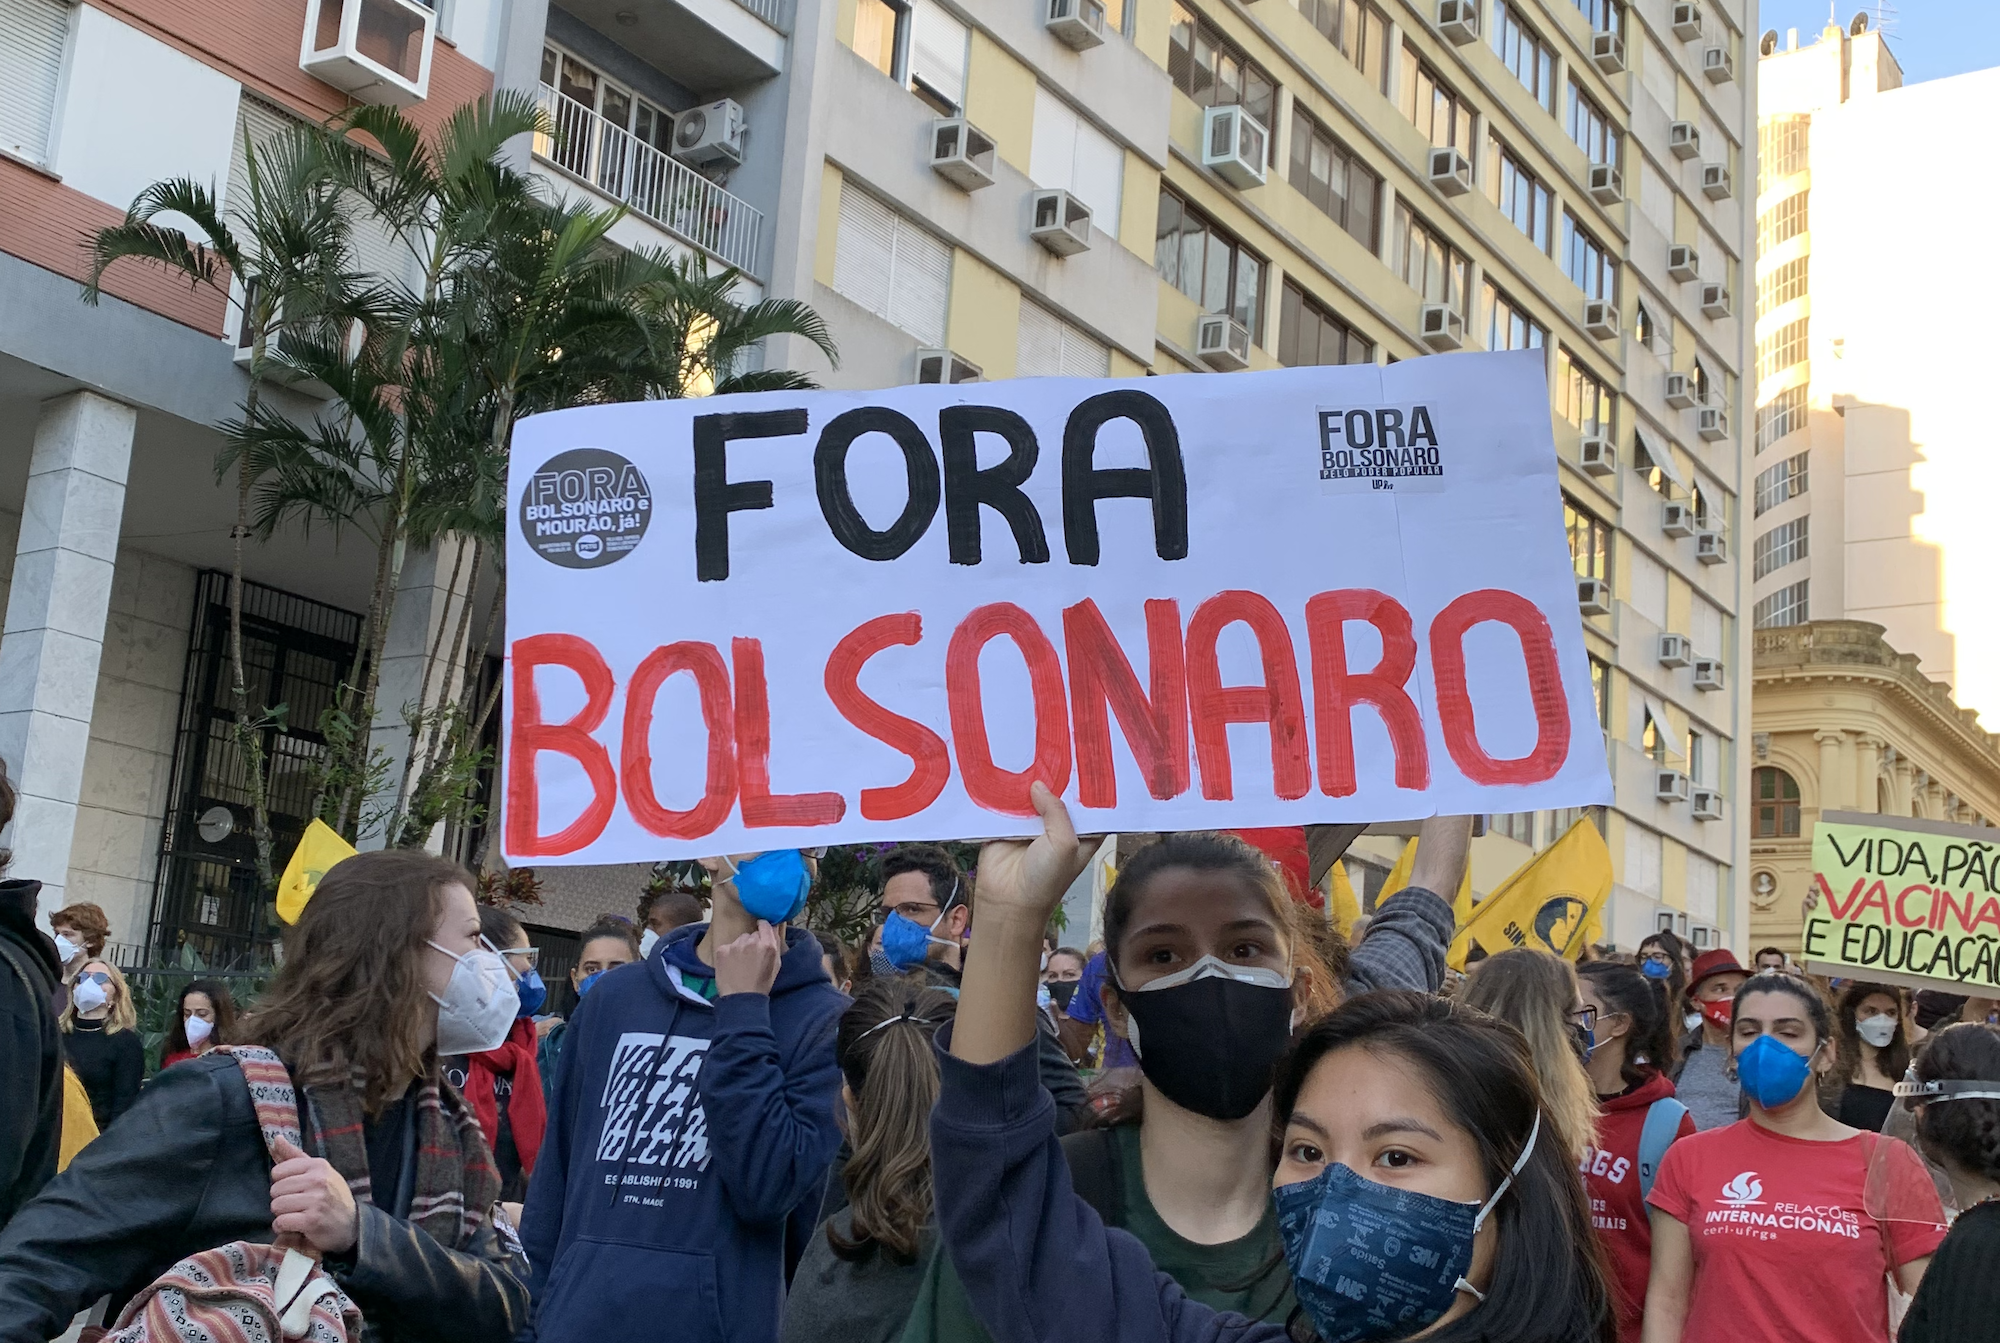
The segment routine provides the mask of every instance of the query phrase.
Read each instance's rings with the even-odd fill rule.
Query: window
[[[1171,11],[1168,68],[1171,83],[1203,107],[1239,104],[1267,129],[1273,127],[1272,113],[1275,103],[1275,85],[1270,76],[1249,61],[1211,22],[1184,3],[1176,2]]]
[[[1599,105],[1572,76],[1568,85],[1568,103],[1567,130],[1570,137],[1585,153],[1591,163],[1619,165],[1621,156],[1622,136]]]
[[[1385,71],[1385,41],[1388,25],[1381,12],[1365,0],[1295,0],[1296,6],[1309,22],[1338,49],[1344,58],[1379,88]]]
[[[1673,479],[1660,464],[1660,459],[1671,453],[1671,447],[1664,442],[1657,446],[1650,444],[1635,430],[1633,436],[1633,449],[1632,462],[1634,469],[1644,477],[1648,486],[1666,500],[1672,500],[1674,486]]]
[[[1756,537],[1753,543],[1753,577],[1760,579],[1790,563],[1807,558],[1809,551],[1809,516],[1803,516],[1777,526]]]
[[[1585,436],[1609,435],[1612,427],[1611,399],[1604,383],[1573,361],[1567,348],[1559,345],[1557,356],[1556,391],[1558,413]]]
[[[1758,193],[1763,194],[1770,184],[1805,169],[1807,164],[1810,117],[1805,115],[1761,117],[1759,121],[1759,172]]]
[[[944,344],[952,255],[950,247],[884,203],[849,184],[842,188],[833,288],[862,307],[916,337],[921,345],[937,347]]]
[[[1800,319],[1777,329],[1756,342],[1755,375],[1759,384],[1777,372],[1806,361],[1808,323],[1806,319]]]
[[[1666,767],[1668,754],[1664,727],[1648,708],[1644,716],[1640,745],[1643,752],[1659,767]]]
[[[1488,183],[1489,197],[1505,216],[1545,254],[1551,247],[1553,198],[1551,191],[1495,138],[1489,136]]]
[[[1760,452],[1795,431],[1805,427],[1807,416],[1807,389],[1801,385],[1779,393],[1756,411],[1756,451]]]
[[[1708,783],[1706,752],[1706,739],[1702,733],[1690,727],[1686,735],[1686,771],[1691,781],[1698,785]]]
[[[1248,328],[1254,341],[1262,344],[1261,307],[1265,264],[1263,260],[1224,233],[1172,191],[1163,187],[1160,192],[1156,241],[1156,268],[1162,277],[1210,313],[1227,313]]]
[[[1603,579],[1608,582],[1610,578],[1610,527],[1566,494],[1564,498],[1564,512],[1574,570],[1578,577]]]
[[[1625,19],[1623,7],[1617,0],[1573,0],[1575,7],[1586,19],[1594,31],[1607,31],[1616,32],[1622,37],[1625,31]]]
[[[1805,295],[1808,282],[1808,257],[1802,256],[1788,262],[1758,280],[1757,311],[1762,314]]]
[[[1109,347],[1038,304],[1024,300],[1021,305],[1017,350],[1016,377],[1055,376],[1106,377],[1109,372]]]
[[[1563,219],[1562,260],[1564,271],[1588,298],[1617,301],[1617,260],[1576,218],[1570,211],[1565,210]]]
[[[1398,197],[1392,234],[1391,268],[1428,302],[1447,304],[1464,317],[1468,298],[1469,261],[1412,212],[1404,201]]]
[[[1555,111],[1554,60],[1551,48],[1542,41],[1533,29],[1520,20],[1517,5],[1506,0],[1495,0],[1491,39],[1493,47],[1503,63],[1528,90],[1535,100],[1553,115]]]
[[[1655,322],[1647,308],[1642,302],[1635,306],[1634,326],[1633,331],[1635,341],[1643,348],[1653,350],[1656,337],[1658,333]]]
[[[1801,452],[1793,455],[1764,470],[1754,480],[1754,515],[1760,516],[1769,509],[1808,492],[1808,453]]]
[[[1291,142],[1290,183],[1373,253],[1378,247],[1376,215],[1380,194],[1380,178],[1297,105]]]
[[[1132,36],[1135,28],[1138,5],[1136,0],[1105,0],[1105,26],[1107,31],[1114,31],[1128,38]]]
[[[1800,192],[1780,200],[1759,215],[1757,225],[1757,248],[1760,256],[1776,246],[1808,231],[1808,192]]]
[[[907,87],[945,116],[958,116],[964,103],[969,30],[933,0],[911,0]]]
[[[1282,287],[1278,356],[1279,362],[1289,367],[1368,363],[1374,359],[1374,345],[1289,280]]]
[[[1753,628],[1776,628],[1806,623],[1809,619],[1809,580],[1802,579],[1757,601],[1753,608]]]
[[[1469,160],[1473,155],[1471,110],[1412,49],[1406,48],[1402,68],[1402,81],[1398,104],[1403,114],[1436,148],[1458,148]]]
[[[69,5],[55,0],[0,0],[0,149],[40,164],[49,154],[48,138],[54,117],[69,23]]]
[[[898,78],[907,35],[910,13],[907,6],[887,0],[858,0],[854,40],[854,50],[892,80]]]
[[[1108,235],[1115,235],[1121,212],[1124,150],[1047,87],[1037,85],[1028,176],[1038,187],[1068,189],[1092,211],[1098,227]]]
[[[1547,336],[1546,329],[1532,319],[1516,304],[1489,281],[1482,285],[1482,308],[1485,315],[1485,347],[1490,350],[1510,350],[1544,347]]]
[[[1514,840],[1532,848],[1534,843],[1534,830],[1535,812],[1494,815],[1490,817],[1488,831]]]
[[[1596,656],[1589,654],[1588,659],[1595,704],[1601,728],[1608,731],[1610,698],[1609,694],[1611,671],[1609,664]]]
[[[1801,836],[1800,793],[1796,780],[1785,770],[1769,765],[1752,770],[1752,792],[1754,804],[1754,838],[1793,838]]]

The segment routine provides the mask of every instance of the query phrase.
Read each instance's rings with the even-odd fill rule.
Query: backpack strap
[[[281,1160],[276,1147],[280,1139],[304,1151],[297,1099],[287,1068],[279,1057],[268,1048],[254,1045],[220,1045],[209,1052],[227,1054],[237,1062],[249,1092],[266,1146],[274,1164]]]
[[[1113,1129],[1095,1128],[1067,1134],[1060,1140],[1069,1166],[1074,1192],[1095,1209],[1106,1226],[1121,1227],[1125,1224],[1124,1168],[1118,1140]]]
[[[1676,1139],[1682,1119],[1688,1112],[1687,1107],[1673,1097],[1663,1097],[1649,1105],[1643,1125],[1638,1148],[1638,1163],[1642,1201],[1648,1197],[1661,1163],[1669,1147]]]

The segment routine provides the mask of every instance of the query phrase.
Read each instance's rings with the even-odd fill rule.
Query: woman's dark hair
[[[1757,993],[1783,993],[1794,997],[1804,1005],[1819,1042],[1834,1040],[1833,1013],[1828,1000],[1817,984],[1801,975],[1774,971],[1752,975],[1745,980],[1732,999],[1732,1019],[1739,1015],[1744,997]]]
[[[619,940],[627,946],[635,960],[640,956],[640,941],[630,924],[620,919],[602,919],[580,934],[578,946],[579,953],[593,941],[603,939]]]
[[[931,1041],[936,1028],[954,1017],[957,1000],[943,989],[927,987],[919,975],[870,980],[842,1016],[836,1037],[836,1059],[854,1100],[847,1129],[852,1153],[841,1175],[849,1198],[852,1236],[841,1236],[830,1219],[825,1227],[829,1246],[841,1259],[859,1260],[878,1244],[900,1263],[912,1263],[933,1208],[928,1121],[939,1090],[939,1069]]]
[[[214,1015],[213,1028],[209,1039],[214,1044],[231,1044],[237,1021],[237,1010],[228,987],[217,979],[197,979],[185,986],[179,994],[171,1025],[162,1044],[162,1055],[185,1052],[191,1048],[185,1030],[186,1000],[191,993],[202,993],[209,998]]]
[[[1659,984],[1664,995],[1671,1028],[1675,1025],[1674,1016],[1685,1011],[1688,970],[1691,962],[1688,953],[1688,944],[1671,930],[1660,930],[1641,940],[1638,950],[1638,960],[1644,961],[1648,947],[1656,945],[1668,953],[1672,969],[1665,981],[1648,981]]]
[[[11,821],[17,804],[17,794],[9,775],[5,760],[0,757],[0,830],[4,830]],[[11,860],[11,852],[0,846],[0,872],[4,872]]]
[[[481,937],[497,949],[507,949],[524,934],[524,928],[516,917],[500,907],[491,905],[481,905],[478,910]]]
[[[1526,1147],[1542,1104],[1526,1040],[1512,1026],[1461,1004],[1408,991],[1382,990],[1355,997],[1309,1029],[1280,1068],[1274,1094],[1279,1125],[1289,1118],[1313,1069],[1331,1053],[1351,1047],[1397,1058],[1419,1070],[1452,1121],[1476,1143],[1489,1190],[1498,1188]],[[1485,1301],[1427,1336],[1428,1343],[1529,1339],[1614,1341],[1617,1336],[1602,1248],[1592,1225],[1587,1197],[1572,1154],[1565,1152],[1545,1121],[1531,1156],[1492,1210],[1498,1238]]]
[[[1970,1175],[1987,1180],[2000,1180],[2000,1101],[1980,1098],[1924,1103],[1917,1127],[1918,1138],[1933,1157],[1944,1157]],[[1984,1023],[1958,1023],[1931,1035],[1918,1052],[1914,1066],[1916,1079],[1922,1082],[1945,1080],[1991,1080],[2000,1090],[2000,1029]]]
[[[1642,1084],[1655,1071],[1671,1071],[1678,1057],[1678,1033],[1668,1015],[1665,1001],[1657,982],[1648,979],[1631,965],[1603,959],[1576,967],[1578,975],[1613,1011],[1629,1015],[1633,1024],[1625,1037],[1621,1076],[1628,1089]]]
[[[1163,871],[1174,867],[1237,877],[1268,902],[1277,927],[1288,937],[1296,938],[1292,901],[1280,875],[1263,854],[1241,839],[1218,832],[1173,832],[1142,848],[1121,866],[1106,897],[1103,919],[1103,932],[1108,964],[1115,971],[1123,940],[1147,884]],[[1345,941],[1328,928],[1331,938],[1339,944],[1339,955],[1344,959]]]
[[[1823,1089],[1832,1095],[1853,1082],[1859,1072],[1863,1057],[1863,1044],[1856,1028],[1857,1013],[1860,1003],[1869,996],[1879,994],[1890,998],[1896,1005],[1896,1028],[1889,1044],[1881,1048],[1878,1064],[1879,1071],[1892,1081],[1901,1080],[1910,1063],[1910,1053],[1902,1018],[1907,1005],[1904,992],[1898,987],[1875,983],[1858,982],[1848,985],[1842,992],[1835,1008],[1836,1061],[1823,1082]]]

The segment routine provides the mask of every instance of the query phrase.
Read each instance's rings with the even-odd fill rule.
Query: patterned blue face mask
[[[743,909],[755,918],[774,925],[794,919],[805,906],[810,887],[810,874],[801,850],[788,849],[763,852],[740,864],[730,863],[731,879]]]
[[[1330,1163],[1315,1178],[1274,1190],[1281,1238],[1297,1297],[1325,1343],[1404,1338],[1434,1323],[1451,1307],[1459,1290],[1485,1299],[1463,1276],[1471,1268],[1475,1234],[1533,1153],[1540,1121],[1538,1113],[1524,1148],[1509,1174],[1484,1204],[1462,1203],[1371,1181],[1341,1163]]]

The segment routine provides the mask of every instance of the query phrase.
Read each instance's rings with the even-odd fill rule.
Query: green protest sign
[[[1988,996],[2000,985],[2000,830],[1859,813],[1825,812],[1814,829],[1812,893],[1805,918],[1803,948],[1807,969],[1818,973]]]

